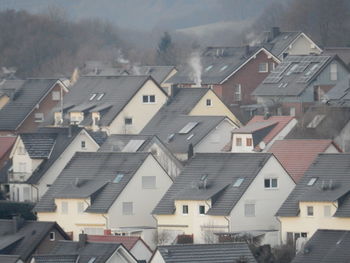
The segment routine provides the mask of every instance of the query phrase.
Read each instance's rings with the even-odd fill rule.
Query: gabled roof
[[[299,96],[310,84],[323,70],[323,69],[335,59],[339,60],[336,56],[312,55],[290,55],[284,59],[252,93],[252,95],[259,96]]]
[[[24,145],[26,150],[31,158],[34,159],[47,159],[49,158],[54,147],[57,136],[57,134],[55,133],[24,133],[19,135]]]
[[[174,202],[179,197],[179,193],[193,188],[194,193],[197,191],[206,201],[208,196],[212,198],[212,207],[208,210],[207,214],[212,215],[229,215],[231,211],[262,168],[272,155],[269,153],[197,153],[189,162],[182,172],[175,180],[173,184],[160,201],[152,213],[157,215],[168,214],[173,214],[175,210],[175,206]],[[207,188],[203,191],[198,191],[198,185],[203,176],[207,176]],[[239,177],[244,179],[239,187],[232,187]],[[211,190],[216,189],[215,192]],[[199,198],[193,198],[196,200]]]
[[[16,140],[16,137],[14,136],[0,136],[0,159],[4,157],[12,148]]]
[[[59,79],[28,79],[24,80],[6,80],[5,83],[0,86],[0,92],[6,94],[11,97],[9,101],[0,111],[0,130],[16,130],[41,101],[54,87],[57,82],[61,83]]]
[[[268,151],[268,152],[273,153],[283,166],[288,172],[291,176],[295,182],[298,182],[307,170],[317,157],[319,153],[323,153],[326,149],[332,145],[336,147],[332,141],[333,140],[307,139],[291,139],[287,140],[276,140]]]
[[[151,253],[152,251],[148,246],[142,239],[141,237],[137,236],[126,236],[108,235],[88,235],[88,241],[93,242],[115,243],[120,243],[124,245],[124,247],[130,251],[136,244],[139,241],[143,243],[147,249],[149,249]]]
[[[279,32],[279,34],[273,38],[272,37],[262,44],[270,51],[270,52],[277,56],[278,56],[282,55],[283,51],[284,51],[289,47],[291,43],[295,41],[302,33],[301,31],[287,31],[283,32]],[[271,36],[271,31],[267,33]]]
[[[92,123],[91,114],[93,112],[98,108],[101,116],[99,123],[102,126],[108,126],[129,102],[133,98],[137,91],[143,87],[146,81],[153,80],[150,76],[95,76],[93,77],[81,77],[71,88],[69,95],[64,98],[64,103],[63,108],[65,113],[77,111],[78,112],[84,112],[84,118],[83,125],[89,125]],[[52,112],[59,112],[61,108],[57,107]],[[50,121],[53,122],[53,115]],[[63,118],[67,119],[68,115]]]
[[[241,259],[245,259],[247,263],[257,263],[247,244],[245,243],[219,243],[217,244],[186,244],[182,245],[160,246],[157,249],[166,263],[175,262],[201,262],[205,263],[220,262],[237,262]]]
[[[41,263],[48,262],[67,262],[71,263],[75,262],[88,263],[92,262],[95,263],[105,263],[116,251],[122,245],[115,243],[103,243],[87,242],[83,245],[79,244],[79,242],[67,241],[60,241],[56,243],[56,245],[50,252],[50,254],[42,255],[36,255],[35,257],[36,261]],[[89,261],[94,258],[96,258],[92,261]]]
[[[161,84],[169,75],[175,68],[174,66],[137,66],[137,75],[151,75],[154,80],[158,83]]]
[[[62,191],[68,187],[74,187],[74,194],[79,196],[88,191],[84,188],[80,187],[79,182],[86,180],[95,180],[99,181],[103,184],[97,193],[93,195],[90,206],[86,210],[86,212],[95,213],[106,213],[136,172],[150,153],[130,153],[108,152],[77,152],[66,166],[52,185],[37,204],[34,211],[41,212],[51,212],[56,210],[54,199],[62,197]],[[119,182],[113,182],[120,173],[122,175]]]
[[[350,47],[324,47],[323,50],[323,54],[326,55],[336,55],[348,65],[350,65]]]
[[[291,263],[335,263],[348,262],[350,257],[350,231],[342,230],[331,230],[321,229],[316,231],[316,232],[306,244],[304,250],[297,254]]]
[[[275,58],[276,61],[280,61],[263,47],[252,47],[248,48],[244,46],[240,47],[208,47],[203,53],[200,58],[201,62],[201,78],[202,84],[222,84],[230,76],[240,68],[257,54],[263,52],[270,55]],[[168,83],[179,84],[194,84],[194,80],[192,76],[192,70],[189,65],[179,68],[179,72],[172,77],[167,81]]]
[[[350,107],[350,74],[349,76],[338,82],[329,92],[324,95],[324,99],[328,105],[330,105],[340,107]]]
[[[29,221],[25,221],[20,224],[20,227],[17,232],[14,232],[13,224],[14,226],[13,220],[0,219],[0,250],[5,251],[6,254],[19,255],[23,261],[28,259],[37,248],[38,246],[49,233],[54,228],[60,232],[66,239],[70,239],[67,235],[55,222]]]
[[[316,159],[297,184],[294,189],[278,211],[277,216],[286,217],[295,217],[299,215],[299,201],[326,201],[330,202],[337,201],[339,205],[334,217],[350,217],[350,197],[348,193],[350,192],[350,154],[329,154],[321,153]],[[312,177],[317,179],[312,185],[308,185]]]
[[[0,262],[3,263],[14,263],[23,262],[18,260],[20,260],[20,256],[18,255],[0,255]]]

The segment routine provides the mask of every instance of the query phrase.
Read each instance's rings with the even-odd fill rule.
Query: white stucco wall
[[[252,134],[233,134],[232,139],[232,146],[231,152],[252,152],[254,148],[254,143],[253,139]],[[237,146],[236,144],[236,140],[237,138],[241,138],[242,142],[242,144],[241,146]],[[247,146],[247,139],[252,139],[252,144],[251,146]]]
[[[287,53],[291,55],[307,55],[313,53],[320,54],[321,52],[308,38],[303,34],[302,34],[282,53]],[[283,59],[283,54],[281,54],[279,59]]]

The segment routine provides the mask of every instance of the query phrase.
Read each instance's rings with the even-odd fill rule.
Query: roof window
[[[93,93],[90,98],[89,101],[92,101],[97,95],[97,93]]]
[[[323,115],[317,114],[319,115],[316,115],[313,119],[307,126],[307,128],[316,128],[322,121],[325,117],[325,115],[321,114]]]
[[[190,122],[186,124],[179,132],[179,134],[186,134],[190,132],[196,125],[197,127],[198,122]]]
[[[102,99],[104,97],[105,93],[102,93],[98,95],[97,98],[98,101]]]
[[[285,75],[288,76],[292,74],[296,69],[298,66],[298,64],[293,64],[295,65],[292,65]]]
[[[228,65],[223,65],[225,66],[221,67],[220,71],[225,71],[223,70],[227,69]]]
[[[238,178],[233,185],[233,187],[240,187],[241,185],[244,180],[244,178]]]
[[[114,177],[113,183],[119,183],[124,176],[124,174],[120,173],[118,173],[115,178]]]
[[[212,70],[213,65],[208,65],[210,66],[206,67],[205,71],[208,72],[211,68]]]
[[[307,184],[307,186],[311,186],[314,185],[318,178],[314,177],[312,178],[311,178]]]
[[[306,71],[305,76],[307,76],[311,75],[315,71],[319,64],[320,63],[315,63],[317,64],[314,64]]]

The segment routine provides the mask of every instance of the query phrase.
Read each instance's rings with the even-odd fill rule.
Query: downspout
[[[276,218],[280,225],[279,230],[280,234],[279,232],[280,240],[279,244],[280,242],[279,246],[280,245],[284,242],[282,242],[282,226],[281,228],[282,224],[281,221],[277,215]]]
[[[106,224],[105,222],[106,226],[106,229],[109,229],[108,218],[109,217],[107,217],[103,214],[102,213],[102,217],[105,218]]]

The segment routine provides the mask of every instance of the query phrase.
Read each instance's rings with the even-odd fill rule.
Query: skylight
[[[292,65],[290,69],[287,71],[286,76],[288,76],[292,74],[298,66],[298,64],[293,64],[295,65]]]
[[[189,140],[195,135],[193,133],[186,139]]]
[[[205,71],[207,72],[214,66],[212,65],[208,65],[210,66],[206,67]]]
[[[123,152],[134,152],[138,151],[138,149],[142,146],[145,141],[146,140],[130,140],[125,146],[122,151]]]
[[[91,101],[98,95],[95,93],[93,93],[90,98],[89,100]]]
[[[307,184],[309,186],[315,185],[313,184],[318,180],[316,179],[318,178],[315,177],[311,178]]]
[[[223,70],[227,69],[228,65],[223,65],[225,66],[221,67],[220,71],[225,71]]]
[[[238,178],[233,185],[233,187],[240,187],[241,185],[244,180],[244,178]]]
[[[310,75],[315,71],[319,64],[317,63],[315,64],[313,64],[310,68],[305,74],[305,76],[309,76]]]
[[[89,259],[88,263],[91,263],[95,262],[96,258],[97,257],[93,257]]]
[[[320,115],[316,115],[313,119],[307,126],[307,128],[316,128],[321,122],[325,117],[325,115],[321,114],[323,115],[318,114]]]
[[[198,123],[199,122],[190,122],[186,124],[179,132],[179,134],[186,134],[190,132]]]
[[[102,93],[98,95],[97,98],[98,101],[102,99],[105,94],[106,93]]]
[[[119,183],[124,176],[124,174],[120,173],[118,173],[115,178],[114,177],[113,183]]]

